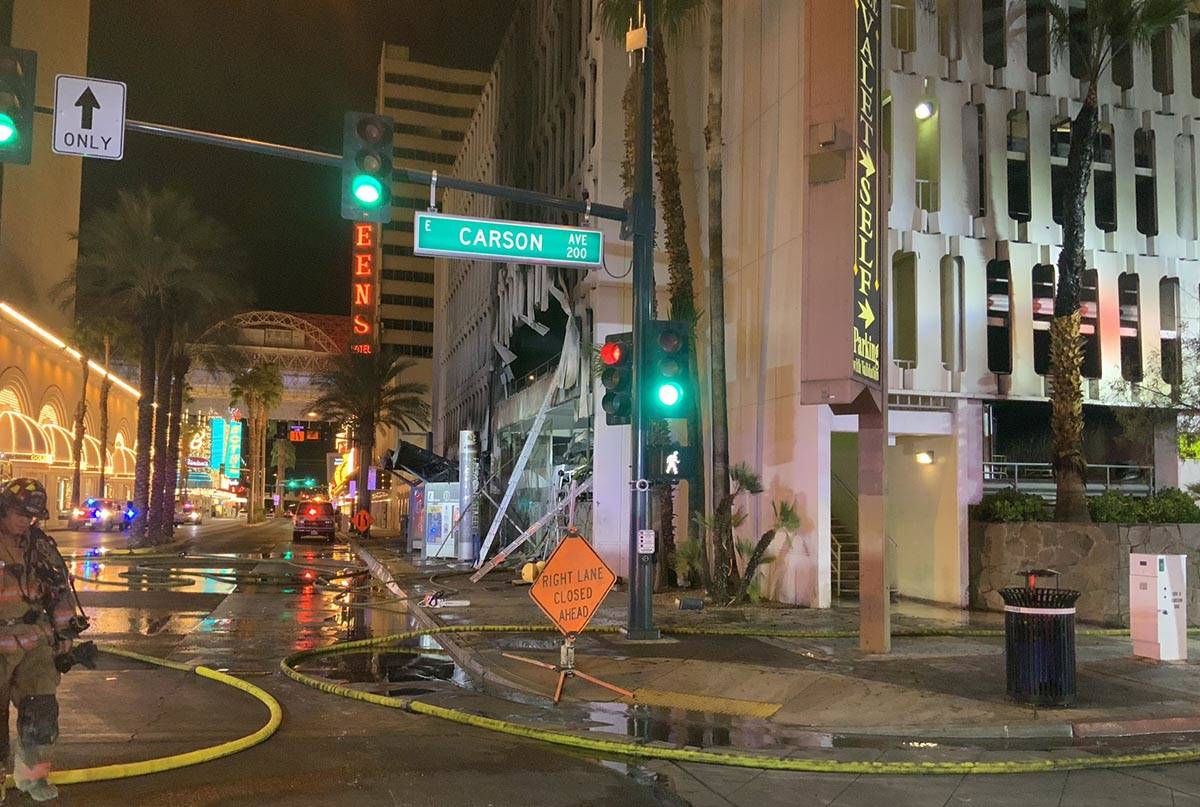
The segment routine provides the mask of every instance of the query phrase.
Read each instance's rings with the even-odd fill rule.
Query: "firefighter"
[[[58,705],[55,694],[61,675],[56,660],[70,658],[73,639],[88,626],[74,594],[67,568],[54,542],[33,521],[48,518],[46,489],[34,479],[18,478],[0,487],[0,701],[3,705],[3,728],[0,740],[0,762],[8,760],[8,703],[17,706],[17,741],[14,751],[14,779],[18,788],[38,802],[56,798],[57,788],[46,780],[50,771],[49,752],[58,735]]]

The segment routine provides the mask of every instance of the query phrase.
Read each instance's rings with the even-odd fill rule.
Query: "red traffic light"
[[[616,342],[608,342],[600,349],[600,357],[603,364],[610,366],[618,364],[621,360],[623,355],[623,350],[621,344]]]

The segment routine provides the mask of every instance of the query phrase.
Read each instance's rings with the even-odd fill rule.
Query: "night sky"
[[[383,41],[409,46],[413,59],[454,67],[489,70],[512,13],[511,0],[136,0],[92,0],[88,75],[127,82],[127,117],[341,153],[342,116],[346,110],[373,111],[378,63]],[[248,260],[248,281],[254,287],[257,307],[316,313],[349,313],[349,223],[340,218],[338,170],[130,132],[122,161],[84,160],[82,215],[112,202],[121,188],[172,186],[193,195],[202,209],[231,228]]]

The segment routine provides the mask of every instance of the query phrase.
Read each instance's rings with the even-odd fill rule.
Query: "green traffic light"
[[[366,174],[360,174],[354,177],[351,190],[356,200],[366,207],[373,207],[380,203],[383,197],[383,188],[378,179]]]
[[[673,407],[682,399],[682,389],[678,384],[671,382],[661,384],[658,388],[657,396],[660,403],[668,407]]]
[[[17,126],[9,114],[0,113],[0,146],[6,146],[14,143],[17,139]]]

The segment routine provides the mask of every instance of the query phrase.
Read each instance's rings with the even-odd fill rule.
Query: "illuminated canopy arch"
[[[36,461],[49,461],[51,452],[47,437],[36,421],[24,413],[9,410],[0,412],[0,454],[4,454],[13,459]]]
[[[211,327],[197,341],[202,344],[231,328],[274,328],[295,331],[303,333],[315,349],[329,353],[340,353],[338,345],[328,333],[313,323],[289,313],[270,311],[251,311],[235,315]]]

